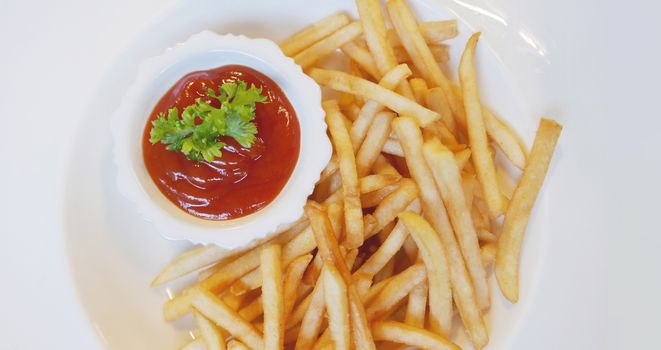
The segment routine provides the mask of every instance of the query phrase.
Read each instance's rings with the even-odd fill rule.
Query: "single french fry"
[[[335,349],[341,349],[348,350],[351,344],[350,337],[350,316],[348,296],[347,291],[347,287],[339,271],[331,264],[325,264],[322,273],[324,288],[324,295],[327,313],[329,320],[329,326],[331,337],[335,345]]]
[[[431,87],[441,87],[447,98],[453,113],[462,113],[460,103],[454,95],[449,81],[445,76],[440,68],[426,42],[410,9],[404,0],[390,0],[385,4],[392,23],[404,47],[425,80],[429,83]]]
[[[471,157],[480,183],[485,196],[486,202],[491,218],[496,218],[502,214],[504,210],[504,204],[503,197],[499,189],[494,164],[490,154],[482,110],[478,95],[477,82],[474,59],[475,48],[479,37],[479,33],[475,33],[471,37],[466,45],[459,68],[459,72],[463,94],[466,114],[467,129],[472,153]]]
[[[516,188],[505,217],[502,232],[499,238],[495,269],[497,280],[503,295],[510,301],[514,303],[518,301],[519,293],[519,264],[521,245],[527,224],[535,201],[542,186],[560,134],[563,126],[552,120],[541,119],[526,167]]]
[[[339,170],[339,165],[337,159],[337,155],[333,154],[329,162],[326,166],[321,172],[319,182],[321,182],[328,178]]]
[[[397,214],[403,211],[418,197],[419,191],[414,181],[405,178],[400,181],[400,185],[398,189],[383,199],[373,212],[373,215],[377,222],[376,230],[378,231],[384,228],[389,223],[397,218]]]
[[[369,208],[377,206],[389,195],[395,191],[401,186],[398,182],[394,184],[388,185],[380,189],[367,193],[361,195],[361,203],[363,208]],[[364,231],[366,235],[370,235],[368,231]]]
[[[346,248],[355,248],[362,245],[364,237],[362,207],[360,201],[360,195],[358,179],[356,168],[356,162],[349,134],[341,120],[342,115],[336,101],[331,100],[321,103],[326,113],[326,119],[336,152],[338,156],[338,160],[342,182],[346,234],[345,241]]]
[[[325,309],[324,278],[319,278],[309,298],[310,302],[302,319],[300,328],[296,342],[295,350],[303,350],[310,349],[317,339],[321,326]]]
[[[419,23],[419,30],[427,44],[434,44],[438,42],[451,39],[457,36],[458,33],[456,20],[445,20],[443,21],[432,21]],[[387,34],[389,42],[395,49],[403,44],[402,43],[395,29],[389,29]]]
[[[312,254],[306,254],[297,258],[288,265],[284,277],[284,287],[283,291],[284,297],[284,319],[288,318],[294,307],[294,304],[296,300],[299,286],[306,268],[312,259]]]
[[[435,87],[427,90],[426,101],[426,106],[440,115],[440,120],[449,131],[449,135],[441,130],[438,131],[440,135],[436,135],[446,144],[448,144],[447,140],[450,138],[457,144],[456,140],[453,134],[451,133],[456,132],[456,124],[446,95],[443,89],[439,87]]]
[[[495,262],[497,252],[497,248],[498,246],[497,242],[487,242],[480,248],[482,264],[486,268],[494,262]]]
[[[296,54],[294,57],[295,62],[305,69],[309,68],[321,58],[331,53],[343,45],[353,40],[362,33],[362,27],[360,22],[354,22],[343,27],[327,37],[318,41],[309,47]]]
[[[426,108],[407,98],[370,81],[363,79],[338,71],[328,70],[314,68],[309,71],[310,76],[321,85],[326,86],[337,91],[348,92],[358,95],[364,98],[374,100],[403,116],[410,116],[416,119],[420,125],[424,126],[440,118],[437,113]]]
[[[461,350],[461,348],[455,344],[439,335],[426,330],[422,328],[415,327],[402,323],[394,321],[380,321],[372,324],[371,328],[375,340],[382,341],[390,341],[409,345],[420,349],[435,350]]]
[[[359,67],[369,74],[373,79],[379,79],[381,75],[369,51],[354,42],[349,42],[341,46],[341,50],[355,62],[357,63]]]
[[[440,240],[437,234],[433,229],[423,218],[416,214],[409,212],[404,212],[399,215],[400,219],[406,227],[418,247],[420,255],[427,269],[427,278],[429,291],[430,319],[431,329],[435,332],[446,336],[450,335],[452,316],[452,294],[450,280],[449,263]]]
[[[305,284],[311,285],[315,285],[321,272],[321,268],[323,267],[323,262],[320,254],[316,254],[314,258],[307,268],[304,275],[303,280]]]
[[[200,331],[201,337],[203,341],[204,345],[207,350],[226,350],[225,341],[225,337],[222,332],[214,323],[209,320],[199,312],[195,310],[193,313],[197,326]]]
[[[396,116],[393,112],[383,111],[376,115],[368,131],[367,135],[361,145],[355,157],[356,165],[356,170],[359,177],[363,177],[369,173],[374,163],[380,154],[384,144],[388,138],[391,122]]]
[[[264,311],[264,350],[271,349],[275,350],[284,348],[284,294],[282,270],[282,248],[278,245],[270,245],[262,250],[260,267],[262,278],[262,303]]]
[[[370,303],[366,310],[366,315],[368,320],[377,320],[385,318],[393,311],[395,306],[407,297],[411,290],[417,285],[425,279],[426,275],[425,267],[421,265],[414,265],[394,276],[384,288]]]
[[[423,145],[423,153],[428,165],[432,171],[436,184],[446,207],[467,267],[472,279],[478,303],[482,309],[488,308],[490,303],[490,296],[484,268],[481,262],[478,238],[470,213],[470,209],[466,204],[462,184],[461,176],[452,152],[441,144],[439,140],[430,140]]]
[[[449,46],[442,44],[430,44],[429,48],[436,62],[440,64],[446,63],[450,60],[449,53]],[[393,48],[395,56],[398,62],[403,63],[410,63],[412,62],[411,58],[404,48],[398,46]],[[395,36],[397,34],[393,32]],[[397,37],[398,41],[400,39]]]
[[[426,309],[427,301],[428,289],[426,280],[423,280],[411,290],[408,299],[405,318],[405,323],[415,327],[424,328],[425,324]]]
[[[397,133],[405,152],[407,165],[412,177],[418,185],[424,213],[439,236],[448,259],[453,297],[459,309],[462,320],[476,348],[483,348],[488,342],[488,336],[480,310],[475,300],[475,291],[469,276],[457,241],[439,192],[434,182],[432,174],[424,159],[422,152],[422,135],[416,123],[411,118],[401,117],[393,121],[393,128]]]
[[[414,78],[409,80],[412,89],[416,100],[419,105],[427,106],[427,93],[429,89],[424,79],[420,78]]]
[[[505,155],[514,165],[520,169],[524,169],[526,164],[526,155],[521,143],[515,134],[506,124],[501,121],[486,108],[482,105],[482,113],[484,120],[485,128],[487,133],[497,146],[502,150]]]
[[[223,260],[234,255],[230,250],[224,249],[212,244],[199,246],[185,253],[178,256],[169,263],[154,279],[151,284],[152,287],[168,282],[195,271]]]
[[[217,325],[226,330],[235,337],[236,337],[246,344],[253,348],[262,349],[264,345],[264,341],[262,336],[256,328],[239,316],[237,312],[231,309],[219,299],[210,292],[199,288],[192,288],[188,293],[192,306],[209,319],[215,322]]]
[[[353,275],[361,275],[370,276],[370,280],[385,266],[387,262],[391,260],[399,250],[408,236],[408,232],[400,221],[398,222],[390,233],[390,234],[381,245]]]
[[[361,195],[375,191],[383,188],[386,186],[394,184],[398,182],[401,178],[400,174],[395,175],[391,174],[374,174],[365,176],[359,179],[360,183],[360,189]]]
[[[404,157],[404,152],[399,141],[394,139],[388,138],[384,144],[382,150],[382,152],[388,154],[400,157]]]
[[[373,100],[368,100],[362,107],[357,118],[352,125],[350,132],[352,143],[355,150],[359,149],[363,141],[367,134],[367,132],[377,113],[383,110],[384,106],[378,102]],[[379,85],[386,89],[391,90],[395,89],[398,83],[411,75],[411,71],[408,66],[404,64],[400,64],[388,71],[379,82]]]
[[[343,13],[337,13],[324,18],[317,22],[292,35],[281,43],[280,47],[284,54],[291,57],[315,43],[337,31],[339,29],[347,25],[350,21],[348,16]]]

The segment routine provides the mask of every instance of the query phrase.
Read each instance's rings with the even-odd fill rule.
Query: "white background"
[[[14,0],[1,0],[0,6],[0,259],[0,349],[92,349],[98,347],[92,327],[81,314],[75,291],[66,272],[60,220],[63,177],[69,160],[71,142],[90,96],[109,65],[146,24],[173,1],[145,0],[29,2]],[[609,241],[608,265],[590,271],[593,289],[576,291],[569,285],[563,287],[563,295],[581,294],[588,304],[581,312],[598,312],[605,317],[596,323],[587,323],[590,318],[560,304],[548,306],[549,318],[564,314],[567,323],[555,323],[547,331],[531,330],[550,350],[549,344],[561,344],[564,349],[586,348],[590,344],[605,344],[612,349],[658,349],[658,342],[651,342],[661,328],[660,216],[661,180],[661,115],[659,111],[661,67],[659,6],[647,1],[616,2],[558,0],[539,5],[520,0],[498,0],[509,8],[539,9],[561,28],[567,18],[584,22],[584,29],[558,38],[567,50],[565,58],[574,62],[576,68],[567,84],[581,84],[589,100],[580,101],[594,123],[594,129],[585,131],[586,172],[603,192],[596,200],[601,210],[596,214],[586,207],[586,222],[575,223]],[[586,266],[607,254],[591,250],[587,241],[584,258]],[[574,346],[562,339],[568,334],[580,337],[583,347]],[[535,315],[532,321],[543,319],[548,315]],[[599,336],[603,341],[588,341]]]

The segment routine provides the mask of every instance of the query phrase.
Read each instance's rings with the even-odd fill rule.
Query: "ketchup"
[[[275,199],[287,182],[298,160],[300,141],[299,124],[294,110],[287,98],[275,82],[263,74],[248,67],[237,65],[228,65],[213,69],[190,73],[183,77],[169,89],[154,108],[145,127],[142,144],[144,163],[153,181],[164,195],[181,209],[195,216],[210,220],[228,220],[246,216],[263,208]],[[160,143],[152,145],[149,140],[153,121],[161,113],[167,113],[169,108],[177,107],[181,111],[187,106],[195,103],[195,99],[200,98],[219,108],[219,101],[208,98],[207,91],[211,87],[215,92],[223,83],[241,80],[262,89],[262,95],[267,96],[268,103],[257,103],[254,122],[257,127],[256,141],[251,148],[244,148],[229,136],[218,138],[227,145],[222,149],[222,157],[210,162],[189,160],[183,153],[166,150],[166,146]]]

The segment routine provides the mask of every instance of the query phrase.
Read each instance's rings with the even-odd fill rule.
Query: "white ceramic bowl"
[[[292,59],[285,56],[276,44],[269,40],[248,38],[244,36],[222,35],[209,31],[204,31],[190,37],[187,41],[169,49],[162,55],[148,59],[141,65],[136,79],[113,117],[112,126],[114,157],[117,168],[117,185],[121,193],[134,203],[145,219],[151,222],[164,237],[177,240],[189,240],[194,243],[212,243],[227,249],[237,248],[265,238],[299,218],[303,213],[303,207],[307,198],[311,193],[322,169],[329,161],[332,151],[321,106],[321,92],[319,87]],[[300,151],[297,163],[287,183],[277,197],[266,207],[248,216],[226,221],[211,221],[192,216],[180,209],[167,199],[154,184],[145,167],[142,154],[142,134],[148,118],[154,107],[166,91],[183,76],[193,71],[206,70],[230,64],[238,64],[250,67],[265,74],[278,84],[294,108],[300,125]]]

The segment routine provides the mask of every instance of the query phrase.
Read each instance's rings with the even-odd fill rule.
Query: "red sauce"
[[[274,81],[257,71],[244,66],[229,65],[209,70],[190,73],[179,80],[160,100],[152,112],[144,130],[142,146],[145,165],[151,177],[162,193],[177,206],[192,215],[211,220],[226,220],[238,218],[256,212],[270,203],[279,193],[288,181],[298,159],[300,139],[299,125],[295,112],[287,98]],[[227,144],[222,150],[222,157],[211,162],[202,161],[197,163],[188,159],[180,152],[168,151],[161,142],[153,145],[148,141],[152,122],[161,112],[166,113],[169,108],[176,107],[181,111],[187,106],[194,103],[196,98],[202,98],[218,108],[219,101],[208,99],[206,92],[209,87],[218,92],[218,86],[238,79],[262,88],[262,94],[268,97],[268,104],[257,103],[255,122],[258,130],[256,140],[251,148],[243,148],[229,136],[218,139]]]

